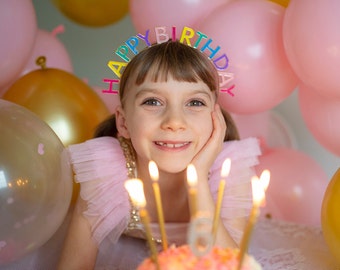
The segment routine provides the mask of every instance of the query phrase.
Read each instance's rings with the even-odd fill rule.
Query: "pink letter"
[[[118,90],[113,90],[112,87],[113,89],[112,85],[113,83],[118,84],[119,82],[119,80],[115,79],[103,79],[104,82],[109,83],[109,89],[105,90],[102,90],[103,93],[118,94]]]
[[[155,31],[157,43],[159,44],[165,42],[167,42],[169,40],[169,36],[170,35],[166,34],[166,27],[155,27]]]

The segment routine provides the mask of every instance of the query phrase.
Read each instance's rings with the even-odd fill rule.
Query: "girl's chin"
[[[176,162],[172,161],[173,162],[167,162],[163,163],[161,162],[157,163],[159,170],[165,173],[169,173],[176,174],[185,172],[189,163]]]

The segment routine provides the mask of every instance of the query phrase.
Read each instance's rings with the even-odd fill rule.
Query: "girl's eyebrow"
[[[137,98],[142,95],[150,93],[152,94],[156,94],[162,92],[162,90],[159,90],[156,88],[145,87],[138,90],[136,94],[136,98]],[[194,95],[198,94],[207,96],[210,100],[212,95],[209,93],[212,93],[205,90],[199,89],[192,89],[191,91],[190,89],[190,94]]]
[[[138,90],[136,94],[136,98],[137,98],[142,95],[150,93],[152,94],[159,93],[160,91],[154,88],[149,88],[149,87],[147,88],[142,88]]]

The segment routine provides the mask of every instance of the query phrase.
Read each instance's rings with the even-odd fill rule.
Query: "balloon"
[[[258,175],[265,169],[270,170],[271,176],[270,183],[266,193],[266,205],[261,211],[261,215],[266,216],[270,216],[277,219],[314,226],[321,226],[320,214],[323,197],[327,186],[328,181],[327,176],[323,169],[311,158],[302,152],[293,149],[285,148],[267,148],[259,159],[259,164],[255,168]]]
[[[77,23],[87,26],[98,27],[109,25],[114,23],[120,20],[127,14],[128,10],[128,0],[66,0],[53,0],[54,3],[59,10],[70,19]]]
[[[232,114],[233,119],[236,124],[241,138],[256,137],[264,141],[265,144],[269,147],[283,147],[292,148],[296,146],[296,139],[294,135],[292,130],[282,116],[276,112],[272,111],[267,111],[259,113],[246,115],[242,115]]]
[[[298,97],[300,110],[307,127],[316,140],[323,146],[328,150],[338,156],[340,156],[340,128],[339,124],[340,114],[340,100],[323,96],[316,90],[303,84],[302,83],[299,87]]]
[[[0,88],[7,86],[16,79],[25,65],[29,57],[34,44],[35,37],[37,29],[37,24],[34,7],[31,0],[0,0],[0,37],[1,41],[0,52]]]
[[[53,31],[51,33],[42,29],[38,29],[34,46],[29,59],[22,71],[21,76],[39,68],[39,67],[36,63],[36,59],[41,56],[45,56],[47,58],[48,66],[51,68],[56,68],[61,69],[73,73],[73,67],[68,53],[64,45],[60,42],[56,36],[56,34],[64,31],[63,26],[59,26]]]
[[[234,86],[233,90],[234,96],[232,96],[227,93],[221,93],[219,97],[219,102],[223,108],[230,112],[238,114],[248,114],[261,112],[272,108],[278,104],[291,94],[296,86],[298,81],[287,60],[283,46],[282,35],[282,25],[285,8],[269,1],[261,0],[238,0],[224,5],[213,11],[199,27],[200,31],[204,33],[213,40],[214,48],[220,46],[229,59],[229,65],[226,71],[232,73],[234,78],[230,83],[230,87]]]
[[[118,94],[108,93],[103,93],[103,90],[108,90],[98,86],[94,86],[93,89],[98,95],[105,104],[107,109],[108,109],[111,114],[115,113],[116,109],[117,106],[120,105],[120,102]]]
[[[191,1],[181,0],[174,0],[170,1],[166,0],[146,0],[142,1],[138,0],[129,0],[130,5],[129,9],[132,22],[138,33],[145,33],[149,28],[150,30],[151,40],[155,41],[153,31],[155,27],[165,26],[170,30],[172,26],[176,26],[177,31],[182,31],[184,26],[194,28],[210,14],[215,9],[223,4],[230,2],[234,0],[212,0],[208,1],[204,0]]]
[[[339,213],[340,205],[340,169],[338,169],[332,178],[327,187],[323,200],[322,204],[321,217],[321,221],[323,233],[325,240],[330,250],[337,260],[340,265],[340,217]]]
[[[340,98],[340,78],[339,74],[340,66],[340,27],[340,1],[328,0],[313,0],[313,4],[308,0],[297,0],[291,2],[286,10],[283,27],[284,46],[290,63],[293,69],[303,83],[316,89],[324,96],[335,97]]]
[[[72,193],[72,172],[64,146],[52,129],[33,113],[23,107],[4,100],[0,100],[0,206],[0,266],[12,262],[37,249],[50,239],[62,223],[67,213]]]
[[[16,103],[25,107],[36,113],[39,116],[52,128],[59,137],[65,146],[76,143],[82,142],[93,137],[94,130],[97,125],[109,115],[109,112],[105,105],[93,90],[86,84],[75,76],[65,71],[52,68],[45,68],[33,71],[23,76],[12,85],[4,95],[3,99]]]
[[[284,6],[282,7],[287,7],[289,4],[290,0],[269,0],[271,1],[278,4]]]

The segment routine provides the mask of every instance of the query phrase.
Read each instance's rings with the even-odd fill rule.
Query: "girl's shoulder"
[[[129,198],[124,186],[124,182],[127,178],[127,171],[125,158],[119,142],[116,138],[110,137],[99,137],[79,144],[71,145],[68,148],[71,163],[74,173],[74,178],[76,182],[80,183],[80,195],[82,199],[86,201],[88,206],[87,210],[83,213],[90,223],[94,239],[99,243],[115,228],[113,238],[117,239],[125,228],[129,220],[130,206]]]
[[[251,137],[240,140],[237,140],[224,142],[222,150],[216,159],[213,165],[212,169],[220,169],[220,167],[226,158],[231,158],[231,167],[238,167],[242,166],[251,167],[258,163],[258,158],[261,154],[260,143],[258,139],[254,137]]]
[[[220,153],[217,157],[210,170],[210,174],[211,184],[218,184],[220,177],[221,168],[223,163],[227,158],[231,158],[231,163],[230,172],[228,178],[229,184],[236,184],[241,182],[245,179],[250,180],[251,175],[254,172],[253,167],[257,165],[259,162],[258,158],[261,154],[260,144],[257,138],[250,137],[245,139],[240,140],[230,141],[224,142],[222,151]]]
[[[221,215],[223,223],[236,243],[240,243],[243,233],[243,223],[234,222],[236,221],[245,220],[248,218],[252,205],[251,177],[255,174],[254,166],[256,166],[259,162],[258,158],[261,154],[259,140],[255,138],[248,138],[240,140],[225,142],[222,150],[215,161],[210,171],[209,182],[210,190],[215,201],[216,201],[219,187],[219,183],[221,179],[221,168],[225,159],[230,158],[231,160],[231,165],[229,174],[226,178],[226,188],[221,209]]]
[[[82,143],[71,145],[68,147],[68,151],[75,176],[75,181],[80,183],[89,182],[96,182],[100,183],[107,180],[108,176],[112,177],[112,181],[119,182],[126,180],[127,172],[125,158],[119,142],[115,137],[100,137],[94,139],[88,140]]]

